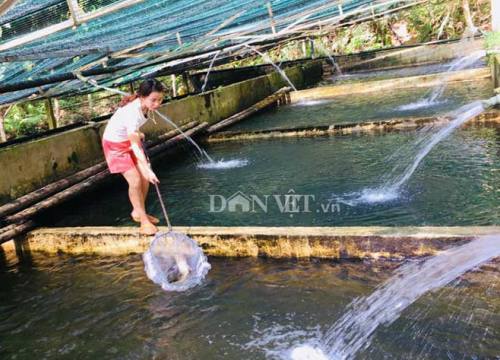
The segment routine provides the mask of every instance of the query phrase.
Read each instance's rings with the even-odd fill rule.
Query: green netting
[[[105,64],[97,63],[86,70],[110,73],[97,78],[107,85],[120,84],[132,81],[161,68],[174,57],[191,55],[253,41],[238,35],[255,36],[254,42],[262,40],[258,35],[266,35],[272,41],[267,1],[234,0],[228,1],[214,0],[145,0],[136,4],[88,21],[74,28],[68,28],[39,39],[0,52],[0,104],[10,103],[37,93],[43,96],[45,92],[60,95],[90,91],[89,87],[81,82],[71,80],[72,72],[112,54],[153,39],[158,41],[131,52],[141,56],[136,58],[110,57]],[[279,37],[292,24],[297,25],[340,16],[339,3],[325,0],[270,0]],[[0,18],[0,24],[10,24],[11,34],[18,30],[20,35],[0,37],[0,46],[22,35],[24,29],[35,30],[31,27],[22,27],[22,21],[45,14],[56,6],[63,6],[67,2],[44,0],[40,1],[21,1]],[[379,6],[378,11],[403,3],[409,3],[414,1],[360,0],[341,1],[344,14],[363,8],[371,14],[371,5]],[[80,0],[78,5],[87,11],[116,4],[117,0]],[[42,26],[54,17],[69,16],[68,11],[57,10],[52,17],[43,18]],[[209,36],[205,36],[233,15],[233,21]],[[206,59],[199,60],[209,62],[213,54],[207,54]],[[179,46],[176,32],[180,35],[183,44]],[[20,26],[14,26],[17,21]]]

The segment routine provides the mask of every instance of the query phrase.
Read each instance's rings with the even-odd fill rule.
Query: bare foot
[[[147,216],[149,220],[152,224],[158,224],[160,222],[159,219],[153,216],[149,215],[147,215]],[[132,211],[131,216],[134,222],[140,223],[141,222],[140,217],[135,214]]]
[[[141,234],[146,235],[154,235],[158,232],[158,228],[154,225],[152,223],[146,222],[147,223],[142,223],[139,230]]]

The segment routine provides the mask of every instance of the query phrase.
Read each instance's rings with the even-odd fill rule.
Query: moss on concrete
[[[197,241],[207,255],[229,257],[315,258],[342,259],[388,258],[399,259],[409,257],[433,255],[450,246],[468,241],[477,236],[498,233],[500,228],[493,226],[485,227],[303,227],[178,227],[173,230],[185,233]],[[89,253],[105,255],[123,255],[143,252],[149,245],[151,237],[138,235],[138,228],[115,227],[71,228],[38,229],[29,233],[23,243],[26,250],[53,253],[62,252],[74,254]],[[13,246],[7,243],[2,246],[6,252]]]

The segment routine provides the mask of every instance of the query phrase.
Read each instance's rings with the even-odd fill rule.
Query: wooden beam
[[[17,0],[4,0],[0,5],[0,16],[1,16],[5,13],[13,6],[19,1]]]
[[[176,79],[176,75],[175,74],[171,74],[171,79],[173,95],[174,98],[177,97]]]
[[[57,128],[57,120],[54,114],[52,102],[51,98],[47,98],[45,102],[45,107],[47,116],[48,126],[49,124],[49,129],[53,129]]]
[[[276,30],[275,23],[273,15],[273,12],[271,2],[267,2],[267,6],[268,12],[270,19],[271,25],[271,29],[273,34],[276,34]]]
[[[70,14],[74,23],[74,27],[80,24],[80,17],[83,12],[78,3],[78,0],[67,0],[68,7],[70,12]]]

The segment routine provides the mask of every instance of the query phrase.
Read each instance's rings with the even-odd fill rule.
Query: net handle
[[[168,232],[172,231],[172,227],[169,219],[165,204],[162,197],[159,187],[158,183],[154,183],[154,186],[161,206],[162,212],[168,227]],[[142,148],[146,158],[151,167],[151,165],[148,153],[146,149],[146,146],[143,145],[145,144],[141,142]]]

